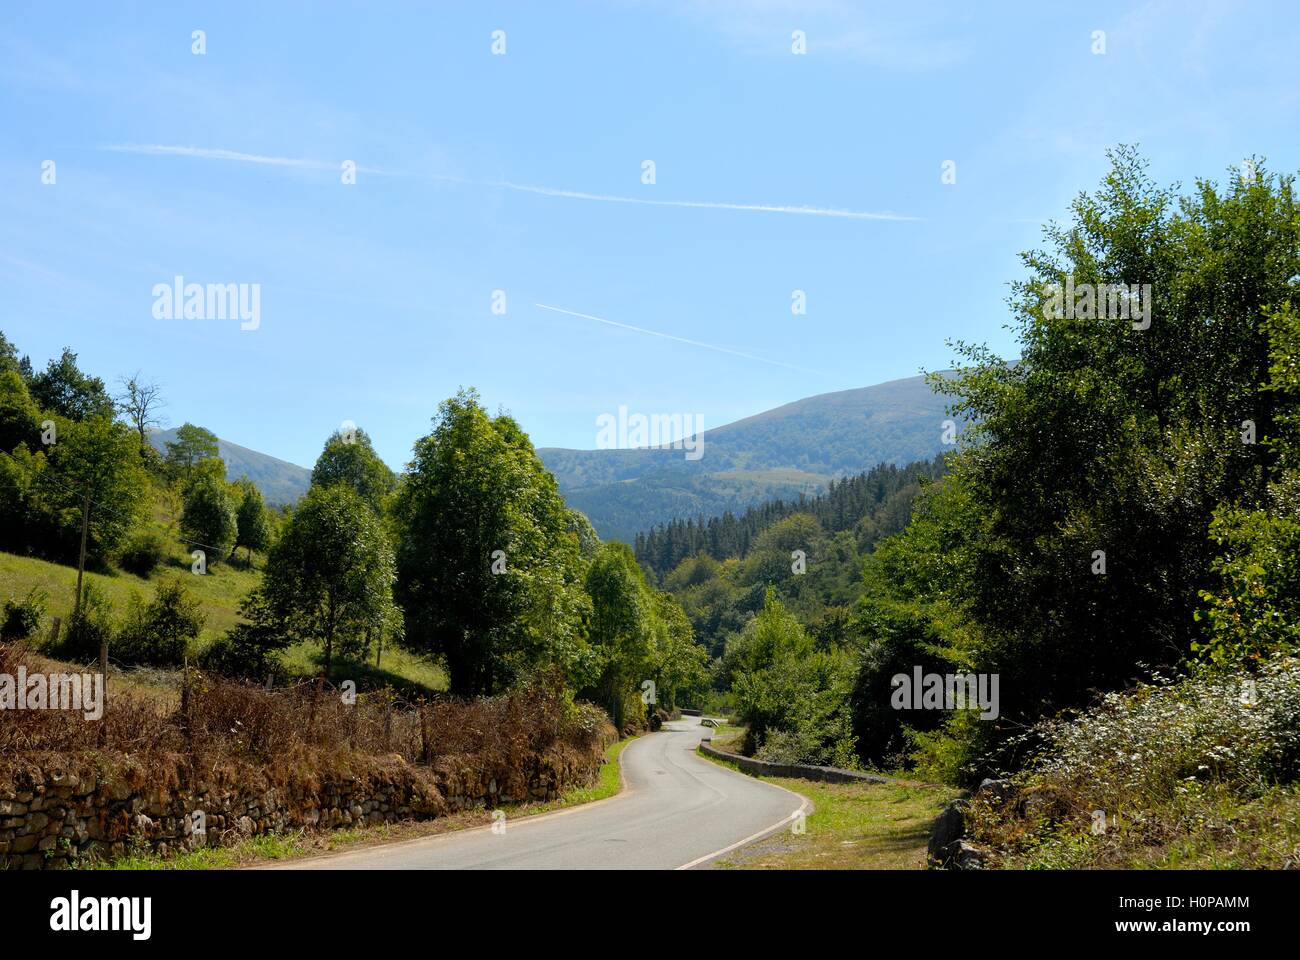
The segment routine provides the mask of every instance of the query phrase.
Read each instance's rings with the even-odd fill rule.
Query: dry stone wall
[[[246,837],[302,829],[326,829],[442,816],[452,812],[531,800],[552,800],[568,789],[593,783],[604,752],[599,744],[584,752],[561,744],[519,766],[504,768],[474,757],[444,757],[427,766],[409,763],[396,755],[352,760],[338,766],[304,763],[297,773],[230,764],[206,771],[192,771],[183,756],[150,757],[148,764],[119,756],[71,759],[53,755],[28,757],[0,782],[0,866],[16,869],[55,869],[74,866],[88,858],[110,859],[140,849],[163,855],[204,845],[224,845]]]

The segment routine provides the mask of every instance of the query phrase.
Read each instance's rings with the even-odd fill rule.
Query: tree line
[[[325,441],[305,496],[290,508],[271,512],[247,477],[229,483],[214,434],[185,423],[159,456],[147,439],[157,422],[161,393],[138,375],[124,381],[121,396],[111,397],[102,381],[81,372],[71,349],[39,375],[5,338],[0,345],[0,513],[6,520],[2,548],[66,563],[78,561],[82,521],[86,521],[87,564],[110,572],[114,565],[148,577],[169,551],[152,513],[173,514],[178,537],[195,559],[192,572],[203,575],[208,566],[264,558],[261,580],[241,602],[241,622],[202,651],[193,648],[204,617],[180,580],[159,584],[154,602],[133,612],[132,642],[99,596],[79,590],[65,652],[86,654],[116,632],[119,650],[141,661],[170,664],[193,652],[204,667],[233,676],[259,679],[274,671],[278,652],[303,640],[320,646],[322,676],[332,679],[337,659],[362,660],[396,643],[445,663],[452,695],[469,697],[498,694],[542,671],[559,671],[573,694],[605,706],[620,726],[641,721],[659,704],[669,709],[700,694],[707,684],[707,652],[695,643],[690,621],[671,597],[651,586],[626,545],[601,542],[584,515],[567,507],[524,431],[508,414],[488,415],[474,390],[462,391],[441,405],[430,433],[415,443],[411,462],[399,476],[383,463],[364,429],[337,431]]]
[[[757,536],[777,521],[796,513],[808,514],[816,519],[824,531],[834,534],[872,521],[873,512],[891,496],[926,479],[932,480],[943,474],[942,456],[900,467],[893,464],[882,464],[854,476],[828,480],[826,491],[811,497],[802,494],[797,500],[774,499],[749,508],[739,517],[728,511],[717,517],[676,519],[636,535],[633,547],[638,561],[656,577],[662,577],[688,558],[703,554],[720,561],[730,557],[745,558]],[[870,542],[881,535],[877,529],[867,528],[865,539]],[[896,532],[906,520],[904,516],[901,524],[884,532]]]
[[[762,618],[729,634],[722,665],[757,749],[822,760],[853,755],[863,766],[910,766],[950,781],[967,783],[1018,768],[1035,748],[1037,723],[1145,678],[1229,669],[1257,670],[1300,647],[1300,315],[1294,306],[1300,275],[1300,217],[1292,176],[1271,172],[1258,160],[1222,185],[1199,179],[1189,191],[1157,184],[1134,149],[1119,148],[1098,190],[1077,196],[1068,221],[1045,228],[1045,248],[1024,253],[1025,276],[1013,286],[1010,304],[1021,354],[1006,360],[980,344],[953,343],[963,361],[955,377],[933,376],[933,387],[950,397],[950,414],[967,424],[943,476],[919,493],[906,529],[880,542],[865,558],[844,630],[819,636],[814,621],[790,618],[790,598],[766,595]],[[1000,716],[982,722],[972,710],[900,710],[890,701],[897,673],[924,672],[995,674],[1000,678]],[[1149,325],[1123,315],[1052,309],[1052,291],[1071,285],[1150,287]],[[810,661],[809,649],[845,652],[828,672]],[[829,710],[828,690],[846,693],[848,716]],[[668,582],[689,597],[691,580],[674,574]]]

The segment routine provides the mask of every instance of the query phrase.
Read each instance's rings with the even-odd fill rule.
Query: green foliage
[[[337,431],[329,438],[312,471],[311,485],[325,487],[340,483],[348,485],[378,514],[383,512],[385,501],[396,487],[396,478],[375,452],[370,438],[364,430],[356,429],[345,434]]]
[[[590,691],[596,700],[608,708],[617,728],[623,729],[630,714],[639,714],[641,684],[649,679],[655,616],[653,595],[629,547],[623,543],[611,542],[602,545],[586,574],[585,588],[591,599],[592,610],[589,626],[590,643],[596,655],[597,678]]]
[[[853,655],[846,650],[818,650],[805,630],[769,588],[761,611],[740,635],[728,644],[726,663],[731,676],[737,717],[747,726],[746,752],[774,762],[825,764],[850,768],[858,766],[847,696],[853,682]]]
[[[1013,286],[1011,302],[1021,347],[1019,362],[1007,363],[980,346],[957,344],[968,364],[955,379],[935,377],[936,386],[954,398],[952,413],[970,422],[950,482],[966,502],[967,529],[936,538],[934,555],[916,540],[913,563],[886,572],[885,599],[901,596],[919,608],[918,642],[939,643],[948,662],[1001,676],[1002,721],[949,731],[963,745],[965,778],[1012,762],[1007,731],[1059,710],[1088,703],[1096,690],[1121,688],[1147,665],[1175,665],[1214,628],[1214,617],[1194,618],[1202,592],[1215,586],[1211,524],[1221,509],[1216,535],[1227,538],[1240,519],[1231,509],[1262,510],[1276,453],[1274,445],[1242,443],[1242,424],[1251,420],[1262,438],[1275,438],[1288,419],[1283,393],[1263,389],[1277,360],[1270,351],[1270,321],[1284,310],[1300,276],[1300,221],[1290,178],[1261,171],[1251,182],[1236,176],[1223,189],[1202,180],[1185,197],[1152,183],[1134,150],[1120,149],[1098,192],[1075,199],[1071,222],[1044,230],[1051,249],[1024,254],[1028,277]],[[1136,330],[1130,317],[1050,310],[1050,283],[1150,285],[1150,326]],[[1269,528],[1280,550],[1290,542],[1286,528]],[[1240,588],[1253,575],[1223,567]],[[1098,550],[1105,553],[1105,574],[1094,572]],[[1246,538],[1266,533],[1248,524]]]
[[[45,591],[33,587],[22,600],[6,599],[0,619],[0,641],[23,641],[36,636],[46,609],[47,597]]]
[[[0,370],[0,452],[11,452],[18,444],[24,444],[30,449],[35,449],[39,443],[41,414],[20,374],[14,369]]]
[[[121,544],[137,520],[147,486],[139,458],[138,446],[130,429],[101,416],[78,422],[58,421],[57,440],[46,454],[40,453],[22,460],[28,483],[27,515],[30,545],[40,553],[74,563],[78,552],[84,499],[88,497],[90,504],[87,551],[91,563],[100,563]]]
[[[1300,505],[1300,359],[1300,317],[1288,303],[1270,315],[1266,327],[1270,341],[1270,379],[1265,388],[1280,400],[1275,435],[1266,438],[1265,445],[1276,458],[1269,473],[1275,478],[1257,510],[1236,503],[1219,507],[1209,528],[1212,541],[1222,551],[1212,564],[1218,583],[1200,593],[1206,607],[1196,614],[1207,622],[1207,640],[1193,644],[1193,649],[1214,663],[1224,665],[1255,663],[1272,655],[1300,650]]]
[[[351,649],[365,649],[370,638],[395,630],[396,616],[392,602],[394,567],[392,551],[377,516],[350,487],[342,484],[314,488],[305,496],[268,556],[263,586],[266,601],[275,620],[291,624],[294,636],[321,642],[325,652],[324,674],[329,679],[336,641]]]
[[[246,478],[242,478],[237,484],[241,497],[236,517],[237,527],[236,548],[242,546],[250,552],[266,550],[270,543],[270,524],[262,496],[256,485]]]
[[[592,525],[584,514],[576,510],[568,510],[569,521],[568,530],[577,537],[580,554],[584,560],[592,560],[600,548],[601,542]]]
[[[464,391],[441,404],[432,434],[417,441],[412,462],[396,497],[394,508],[397,542],[397,598],[404,612],[406,639],[414,648],[446,657],[452,693],[469,696],[497,691],[540,664],[555,664],[570,678],[580,678],[588,668],[589,656],[582,625],[589,605],[581,586],[582,566],[577,537],[570,529],[570,514],[524,433],[509,416],[488,417],[473,391]]]
[[[137,595],[133,597],[113,649],[115,658],[125,662],[149,664],[156,666],[177,666],[182,663],[191,643],[201,633],[205,620],[201,603],[188,592],[180,578],[172,576],[156,585],[154,598],[146,605],[141,603]]]
[[[949,475],[925,492],[915,503],[911,523],[905,531],[882,542],[863,566],[863,593],[848,630],[863,647],[851,699],[854,729],[861,757],[872,764],[891,767],[901,762],[910,749],[926,742],[946,718],[938,711],[897,711],[891,705],[892,679],[897,674],[911,675],[917,665],[926,673],[945,673],[954,667],[961,651],[971,645],[972,626],[964,606],[975,570],[969,565],[970,546],[982,536],[983,523],[960,475]],[[962,722],[962,731],[979,731]]]
[[[220,461],[218,439],[211,431],[186,422],[176,430],[176,440],[166,442],[164,462],[171,475],[185,486],[189,485],[195,473],[205,462]],[[224,479],[224,464],[217,476]]]
[[[798,514],[810,518],[828,534],[852,531],[859,551],[869,550],[879,538],[902,529],[907,524],[909,503],[922,484],[944,474],[942,457],[901,467],[885,463],[855,476],[829,482],[826,492],[810,498],[803,496],[791,501],[775,499],[750,508],[738,518],[729,512],[698,522],[693,519],[672,521],[635,536],[636,559],[658,579],[686,560],[704,553],[720,561],[730,557],[746,558],[755,542],[764,532],[783,519]]]
[[[710,685],[710,660],[707,649],[696,642],[690,621],[674,597],[666,593],[657,593],[654,598],[657,627],[650,657],[650,675],[656,685],[656,705],[670,712],[682,706],[701,707]]]
[[[118,553],[118,564],[125,570],[143,578],[148,578],[159,565],[167,558],[169,551],[167,543],[157,532],[150,530],[138,530],[129,536],[126,542]]]
[[[243,679],[261,679],[273,673],[276,666],[276,654],[293,643],[294,635],[284,618],[278,614],[261,591],[253,591],[240,604],[241,621],[204,651],[200,659],[200,667],[228,677]]]
[[[112,607],[101,591],[89,581],[84,585],[80,607],[74,609],[67,619],[56,648],[51,651],[55,655],[84,664],[97,660],[103,643],[111,644],[115,631]]]
[[[729,636],[739,632],[762,606],[765,588],[775,586],[779,598],[805,623],[829,630],[839,638],[827,643],[851,643],[844,612],[861,593],[861,562],[880,538],[905,527],[915,496],[945,468],[939,459],[900,468],[885,464],[861,475],[833,483],[825,495],[792,503],[778,501],[752,509],[738,519],[728,515],[703,522],[677,521],[638,537],[638,560],[652,572],[690,546],[696,549],[662,574],[662,585],[673,593],[690,617],[697,641],[719,657]]]
[[[229,556],[235,544],[238,530],[235,497],[223,481],[208,475],[198,475],[187,489],[180,523],[182,534],[192,542],[189,546],[205,551],[207,565],[215,564]]]
[[[10,341],[4,333],[0,330],[0,374],[10,371],[22,374],[16,346]]]
[[[1086,712],[1042,722],[1022,738],[1034,753],[1023,771],[1009,779],[1006,802],[979,797],[967,808],[967,826],[972,838],[1012,868],[1151,867],[1283,868],[1294,854],[1297,780],[1300,776],[1300,660],[1281,656],[1246,669],[1199,669],[1177,682],[1162,677],[1123,693],[1110,693]],[[1092,833],[1092,811],[1106,811],[1105,835]]]
[[[82,373],[77,366],[77,354],[65,347],[59,360],[50,360],[45,371],[34,376],[30,383],[31,396],[42,410],[46,410],[73,421],[114,416],[115,408],[102,380]]]
[[[1234,665],[1263,660],[1275,654],[1300,650],[1300,474],[1274,487],[1267,507],[1259,511],[1227,506],[1216,513],[1210,531],[1213,542],[1224,552],[1213,561],[1213,569],[1220,579],[1216,589],[1200,592],[1206,608],[1196,614],[1207,621],[1208,635],[1204,642],[1193,643],[1192,649],[1217,664]]]

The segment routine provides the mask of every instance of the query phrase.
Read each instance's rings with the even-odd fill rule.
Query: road
[[[281,869],[670,869],[706,866],[716,856],[779,829],[790,829],[790,818],[806,806],[802,797],[699,758],[695,751],[704,731],[696,718],[684,718],[629,744],[622,753],[624,791],[610,799],[505,824],[504,832],[494,833],[487,827],[364,849],[281,865]]]

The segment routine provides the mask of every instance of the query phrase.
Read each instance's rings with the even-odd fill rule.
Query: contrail
[[[889,212],[873,212],[799,205],[656,199],[606,194],[530,185],[501,180],[494,181],[478,180],[436,174],[417,175],[430,180],[479,187],[504,189],[541,196],[599,202],[668,207],[774,213],[876,221],[915,222],[923,218]],[[298,169],[337,170],[340,164],[311,159],[279,157],[247,153],[217,148],[203,148],[190,146],[121,144],[101,147],[107,151],[158,156],[175,156],[256,164]],[[366,173],[399,176],[412,175],[387,170],[357,166],[357,171]]]
[[[289,158],[246,153],[218,148],[203,148],[190,146],[121,144],[102,146],[104,151],[160,156],[176,156],[247,163],[291,168],[338,171],[340,163],[304,158]],[[390,172],[381,169],[357,166],[357,171],[374,174],[385,174]]]
[[[827,375],[822,372],[708,343],[631,325],[596,316],[538,303],[533,303],[535,307],[579,318],[591,320],[622,329],[671,340],[755,361],[808,373]]]
[[[481,182],[482,186],[496,187],[546,196],[602,202],[674,207],[778,213],[882,221],[916,221],[921,218],[906,215],[883,212],[869,212],[798,205],[749,204],[718,201],[665,200],[591,193],[518,184],[507,181]]]

